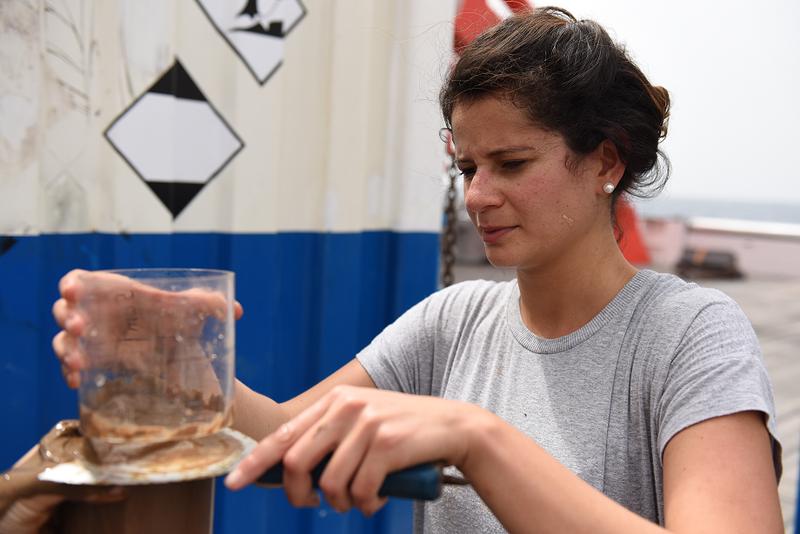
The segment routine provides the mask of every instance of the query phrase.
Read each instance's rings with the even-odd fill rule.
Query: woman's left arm
[[[666,531],[676,533],[782,533],[783,529],[769,438],[762,416],[759,412],[743,412],[707,420],[687,428],[676,434],[665,448],[663,465]],[[580,479],[525,436],[503,423],[493,422],[476,437],[484,443],[470,453],[464,472],[487,504],[510,532],[573,532],[578,533],[665,532],[660,527],[627,510]]]
[[[665,518],[667,528],[676,532],[784,533],[774,465],[772,460],[771,441],[761,412],[747,411],[706,420],[682,430],[667,443],[663,455]]]

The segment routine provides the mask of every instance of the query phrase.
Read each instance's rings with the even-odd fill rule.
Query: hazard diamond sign
[[[304,16],[306,12],[305,8],[299,0],[250,0],[242,1],[220,0],[196,0],[217,30],[241,59],[259,83],[263,85],[282,63],[283,55],[284,39]]]
[[[117,151],[176,218],[206,184],[220,172],[245,145],[210,103],[176,57],[172,66],[145,92],[134,101],[106,130],[105,136]]]

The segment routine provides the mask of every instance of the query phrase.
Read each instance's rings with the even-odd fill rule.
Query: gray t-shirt
[[[774,406],[771,386],[752,327],[738,305],[721,292],[687,283],[672,275],[643,270],[638,272],[600,313],[578,330],[555,340],[538,337],[525,327],[519,311],[519,290],[516,282],[467,281],[433,294],[390,325],[356,357],[379,388],[467,401],[484,407],[515,426],[588,483],[643,517],[663,524],[662,455],[667,442],[681,429],[710,418],[747,410],[763,411],[771,436],[775,436]],[[504,532],[503,528],[471,487],[446,487],[440,500],[415,507],[416,532]],[[776,472],[780,474],[780,445],[772,438]]]

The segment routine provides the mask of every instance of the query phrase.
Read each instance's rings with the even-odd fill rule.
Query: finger
[[[435,458],[440,454],[441,440],[424,440],[413,445],[407,442],[409,438],[419,433],[419,428],[417,424],[408,425],[401,421],[393,420],[392,424],[382,424],[375,431],[350,486],[350,490],[357,507],[366,514],[374,513],[386,503],[378,494],[387,474]]]
[[[335,448],[338,441],[338,434],[324,430],[326,426],[317,423],[308,430],[295,444],[290,447],[283,457],[283,487],[289,501],[296,506],[302,506],[316,493],[313,489],[313,483],[311,472],[330,450]],[[312,447],[304,446],[300,442],[310,435],[314,435],[318,438]],[[351,505],[345,504],[340,507],[334,506],[337,511],[346,511]],[[340,496],[338,503],[348,502],[346,496]]]
[[[71,389],[76,389],[80,387],[80,373],[77,371],[70,371],[64,375],[67,385]]]
[[[15,469],[25,466],[27,464],[37,462],[40,460],[39,451],[39,445],[37,444],[32,447],[19,459],[13,464],[12,468]]]
[[[378,497],[378,498],[368,503],[365,503],[357,506],[362,513],[367,517],[370,517],[379,511],[388,501],[388,497]]]
[[[66,299],[62,298],[56,300],[52,307],[52,314],[57,324],[63,329],[69,313],[68,307],[68,303]]]
[[[63,495],[53,494],[42,494],[20,499],[12,504],[8,510],[0,518],[0,531],[5,532],[39,532],[40,528],[48,521],[53,511],[64,499]]]
[[[326,499],[336,510],[341,512],[346,511],[358,504],[351,494],[350,485],[361,462],[365,455],[370,442],[379,423],[377,418],[368,415],[361,417],[358,423],[341,441],[336,448],[321,477],[319,485],[324,494]]]
[[[329,397],[325,396],[293,419],[282,425],[275,431],[262,440],[247,457],[242,460],[238,465],[225,479],[226,486],[232,490],[237,490],[253,482],[268,468],[280,461],[286,451],[326,410],[330,401]]]
[[[63,298],[69,301],[73,301],[77,300],[80,287],[80,278],[89,272],[79,269],[74,269],[61,278],[59,282],[59,291]]]
[[[84,316],[75,309],[75,306],[64,298],[60,298],[54,303],[52,309],[52,313],[57,324],[63,329],[76,336],[81,336],[85,330],[86,322]]]
[[[253,482],[268,468],[276,464],[290,444],[296,437],[296,432],[294,421],[290,421],[280,426],[277,430],[269,435],[259,442],[250,454],[240,461],[234,470],[225,477],[225,484],[228,489],[237,490]]]
[[[170,294],[175,298],[177,298],[179,303],[194,311],[199,311],[207,316],[211,316],[224,321],[227,317],[229,310],[229,302],[221,292],[198,288],[193,288],[178,293]],[[233,311],[235,316],[235,305]]]
[[[284,471],[284,488],[291,502],[299,501],[311,491],[311,478],[309,474],[332,450],[338,450],[338,446],[351,432],[367,403],[357,395],[351,393],[345,388],[338,388],[327,395],[332,399],[330,408],[290,448],[283,457]],[[348,490],[348,486],[354,469],[349,472],[343,472],[337,477],[329,477],[326,481],[327,487],[322,487],[329,502],[337,511],[344,512],[352,507]],[[356,466],[360,459],[359,455],[355,460]]]
[[[63,364],[61,366],[61,371],[67,385],[71,389],[77,389],[80,385],[80,372],[72,369]]]
[[[54,352],[64,366],[70,371],[78,371],[84,368],[86,364],[86,359],[84,354],[77,339],[61,330],[53,339],[52,344]]]
[[[65,331],[74,336],[79,337],[83,335],[86,328],[87,322],[83,314],[80,313],[73,309],[70,309],[63,327]]]
[[[234,315],[236,320],[237,320],[241,319],[244,313],[244,310],[242,305],[237,301],[235,301],[234,304]]]
[[[62,330],[55,335],[52,340],[52,346],[53,350],[56,355],[62,362],[68,350],[67,343],[67,333]]]
[[[386,498],[378,496],[380,488],[388,473],[395,469],[386,463],[387,459],[384,455],[368,450],[361,462],[357,472],[351,483],[350,490],[356,507],[367,516],[374,514],[386,504]]]

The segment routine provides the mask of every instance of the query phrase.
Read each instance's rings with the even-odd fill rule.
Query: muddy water
[[[86,464],[113,470],[116,464],[127,468],[135,467],[137,473],[150,473],[200,472],[205,468],[242,453],[244,447],[240,441],[224,433],[217,433],[201,437],[165,442],[142,444],[136,443],[108,444],[101,441],[91,440],[81,435],[80,426],[77,421],[63,421],[54,427],[40,442],[39,455],[44,466],[48,466],[76,460]]]
[[[229,425],[232,419],[231,411],[221,394],[211,394],[198,390],[166,389],[163,382],[152,378],[137,377],[132,380],[111,380],[93,392],[91,398],[86,399],[93,408],[81,403],[80,410],[81,430],[84,435],[110,443],[151,442],[164,442],[210,435]]]

